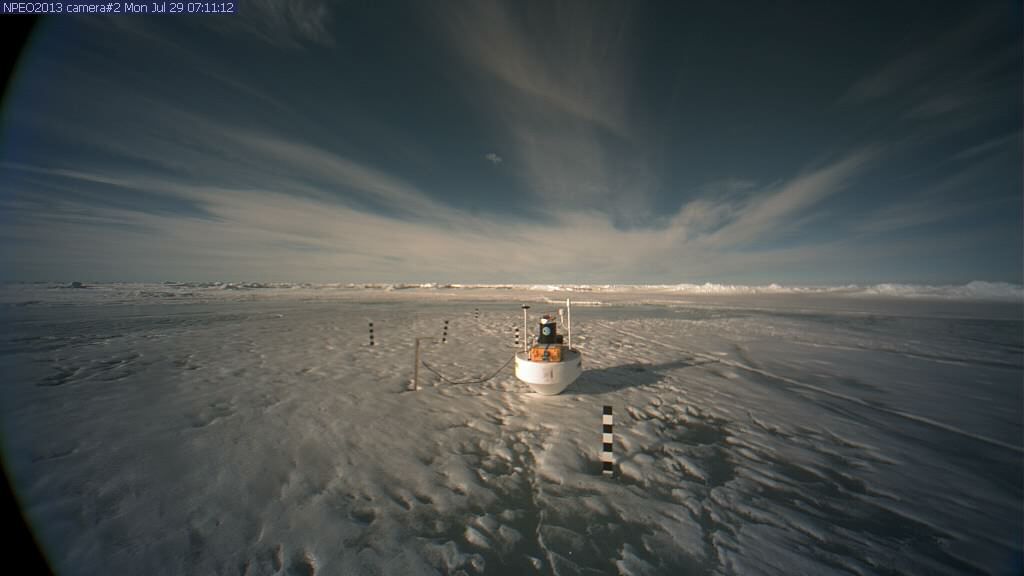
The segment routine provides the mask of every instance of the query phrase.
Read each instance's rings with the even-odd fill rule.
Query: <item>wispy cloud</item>
[[[962,217],[972,206],[956,204],[936,204],[935,200],[923,199],[908,200],[883,207],[857,223],[857,230],[864,233],[879,233],[910,229],[918,226],[930,224],[957,217]]]
[[[646,160],[650,152],[641,144],[607,132],[608,122],[592,120],[598,116],[615,117],[624,131],[628,128],[615,106],[599,106],[584,115],[528,91],[512,95],[498,93],[489,104],[502,110],[516,163],[524,166],[525,185],[547,210],[547,219],[523,220],[522,215],[482,216],[441,201],[402,176],[283,133],[232,126],[210,116],[172,106],[155,98],[134,104],[146,107],[148,124],[115,126],[103,146],[113,160],[105,171],[87,165],[3,166],[3,170],[46,178],[47,184],[12,190],[15,199],[33,198],[41,187],[96,185],[131,192],[135,200],[124,205],[73,202],[12,208],[19,223],[1,232],[10,243],[28,248],[11,257],[28,266],[61,260],[65,266],[103,270],[113,258],[124,269],[154,277],[303,278],[313,280],[451,280],[508,281],[526,276],[539,281],[620,281],[624,279],[691,278],[743,273],[755,266],[810,261],[823,247],[758,250],[759,257],[728,249],[770,237],[792,217],[837,191],[855,174],[867,155],[857,154],[764,189],[740,177],[709,183],[656,226],[621,226],[623,217],[650,224],[646,195],[660,184]],[[187,203],[194,209],[186,214],[168,214],[154,210],[146,195]],[[575,91],[571,64],[563,70],[544,74],[552,82],[569,82],[563,92],[587,105],[583,93]],[[613,75],[589,86],[614,95]],[[529,38],[518,32],[511,50],[531,50]],[[88,130],[62,133],[64,140],[91,139]],[[541,247],[546,255],[540,262],[524,246]],[[493,152],[484,156],[492,162],[502,157]],[[160,167],[152,171],[128,166]]]
[[[624,93],[624,55],[621,51],[625,21],[628,15],[620,5],[598,5],[587,2],[563,2],[538,12],[526,9],[513,14],[509,7],[513,5],[493,0],[458,3],[447,22],[452,36],[465,56],[484,71],[510,88],[561,112],[618,133],[626,132]],[[601,8],[614,9],[617,14],[599,14]]]
[[[242,21],[238,24],[249,32],[280,47],[293,48],[307,44],[332,45],[334,40],[329,28],[334,14],[331,3],[326,0],[246,0],[241,4],[238,17]]]
[[[623,278],[652,279],[666,275],[702,276],[739,273],[753,266],[812,260],[819,247],[759,251],[760,257],[722,249],[769,235],[794,214],[838,190],[866,159],[861,153],[792,180],[767,198],[740,204],[734,196],[688,201],[665,228],[621,230],[601,211],[568,210],[551,222],[521,221],[495,217],[469,217],[457,208],[433,201],[403,180],[313,147],[266,135],[206,127],[222,137],[207,144],[214,148],[224,141],[243,148],[254,165],[284,167],[283,172],[263,171],[264,185],[241,188],[214,184],[207,185],[131,172],[99,173],[83,169],[4,165],[5,171],[49,176],[52,180],[96,184],[184,200],[198,207],[194,214],[162,214],[146,207],[130,208],[65,201],[45,205],[31,202],[37,185],[22,187],[5,209],[16,215],[17,224],[4,230],[3,239],[28,248],[14,258],[28,266],[63,259],[67,266],[101,270],[113,259],[149,278],[200,274],[206,278],[301,278],[315,280],[442,280],[507,281],[528,275],[540,281],[618,281]],[[341,187],[401,209],[388,214],[362,208],[331,192]],[[522,248],[528,244],[544,251],[541,261]],[[313,183],[290,176],[297,173],[317,175]],[[249,163],[235,166],[234,171],[251,170]],[[227,165],[218,164],[218,172],[227,173]]]
[[[853,228],[859,233],[874,234],[909,230],[916,227],[957,220],[970,222],[986,211],[998,211],[1003,204],[1010,210],[1014,210],[1010,205],[1020,203],[1019,190],[1014,190],[1012,196],[979,193],[979,187],[986,185],[985,178],[990,177],[996,170],[998,158],[993,152],[1006,148],[1008,144],[1020,138],[1019,132],[998,138],[963,151],[952,157],[957,163],[950,163],[956,170],[945,174],[942,178],[931,185],[903,194],[876,208],[858,220]],[[1014,189],[1011,183],[1007,188]]]
[[[1020,145],[1022,136],[1020,130],[1013,133],[988,140],[979,144],[971,146],[956,153],[952,158],[954,160],[969,160],[999,151],[1004,148],[1014,144]]]
[[[335,44],[331,29],[337,4],[331,0],[245,0],[237,4],[237,14],[221,18],[195,19],[194,24],[227,36],[239,35],[250,41],[257,38],[278,48],[293,50],[312,45],[329,46]],[[192,53],[187,42],[181,42],[167,32],[167,28],[144,19],[114,18],[99,23],[83,22],[85,26],[95,26],[127,33],[184,53]],[[206,56],[200,64],[209,65],[210,59]]]
[[[968,102],[967,98],[962,96],[946,93],[933,97],[929,97],[921,103],[910,110],[906,115],[907,118],[926,118],[940,116],[957,110],[964,107]]]
[[[184,217],[69,202],[51,206],[47,212],[31,211],[18,214],[17,223],[1,231],[3,258],[24,275],[48,278],[47,271],[88,279],[154,279],[244,279],[332,281],[444,281],[635,282],[713,278],[740,278],[751,275],[785,280],[785,270],[795,266],[834,266],[838,262],[870,268],[882,254],[917,255],[930,253],[938,244],[918,240],[869,245],[840,240],[782,249],[767,249],[755,252],[720,252],[690,241],[680,244],[670,231],[618,231],[602,216],[573,214],[556,226],[484,220],[467,227],[442,227],[387,218],[312,199],[302,199],[266,190],[207,189],[201,192],[205,215]],[[539,250],[546,255],[541,260],[534,256]]]
[[[941,79],[946,86],[962,74],[976,72],[977,67],[963,56],[975,44],[984,39],[991,30],[992,24],[1002,17],[1001,11],[995,5],[981,8],[971,18],[959,25],[952,33],[912,39],[914,46],[906,52],[859,79],[851,87],[843,99],[865,101],[880,99],[909,89],[925,94],[934,94],[941,86],[936,83]]]
[[[753,197],[748,204],[741,209],[735,219],[710,235],[705,239],[709,244],[721,247],[735,246],[776,237],[781,230],[791,228],[796,217],[828,197],[842,190],[870,159],[879,153],[874,149],[862,149],[822,168],[803,174],[771,191],[766,191]]]
[[[273,166],[288,173],[295,173],[318,178],[323,184],[320,195],[327,195],[337,201],[344,201],[347,195],[333,194],[322,190],[336,190],[347,193],[348,197],[357,197],[374,202],[399,214],[438,218],[456,210],[449,208],[444,208],[413,185],[398,178],[320,148],[275,137],[228,129],[220,133],[238,146],[252,151],[272,160]],[[304,186],[295,191],[317,189]]]
[[[270,89],[260,62],[249,62],[257,74],[233,75],[227,58],[206,68],[200,42],[193,51],[182,41],[145,45],[173,51],[174,76],[199,67],[187,91],[156,94],[166,83],[161,78],[133,91],[130,77],[97,72],[116,69],[116,54],[62,71],[81,92],[80,110],[62,117],[57,105],[31,119],[32,136],[70,153],[19,155],[19,164],[0,164],[0,260],[42,278],[47,270],[88,277],[124,278],[126,270],[141,278],[427,281],[652,282],[744,278],[786,281],[790,272],[856,263],[866,271],[897,255],[910,257],[934,250],[933,238],[902,239],[891,232],[948,220],[971,210],[962,202],[898,191],[899,200],[880,207],[879,192],[862,186],[855,203],[866,219],[856,224],[831,212],[879,165],[896,164],[891,147],[837,148],[827,162],[806,163],[795,153],[767,174],[745,173],[740,153],[707,170],[675,158],[667,141],[692,135],[660,133],[632,115],[650,107],[631,94],[629,4],[581,2],[525,4],[485,0],[446,5],[443,16],[460,59],[442,61],[467,80],[451,93],[480,108],[465,110],[468,139],[433,147],[437,126],[335,103],[349,91],[344,79],[330,85],[330,113],[302,105],[317,100]],[[884,102],[902,92],[891,118],[916,125],[974,107],[972,92],[950,90],[943,79],[933,95],[915,88],[947,77],[927,51],[901,59],[851,89],[856,106]],[[337,7],[323,2],[274,3],[263,0],[242,7],[250,13],[236,29],[284,47],[319,46],[333,42],[326,24]],[[965,164],[1009,149],[1017,133],[938,156]],[[467,197],[492,185],[496,193],[528,196],[503,213],[487,212],[486,197]],[[160,30],[147,27],[135,40],[160,43]],[[465,178],[436,177],[450,166],[467,167]],[[827,220],[837,225],[826,234],[805,232]],[[780,136],[765,134],[768,145],[789,146]],[[316,66],[296,77],[321,77]],[[887,173],[877,179],[895,181],[906,175]],[[679,166],[694,173],[679,177]]]
[[[627,5],[615,3],[565,2],[553,6],[485,1],[459,4],[445,24],[458,54],[482,73],[475,89],[480,93],[480,116],[497,119],[496,131],[509,143],[504,157],[514,157],[526,190],[532,192],[534,203],[547,209],[585,208],[607,213],[620,226],[648,225],[654,216],[650,203],[661,182],[651,164],[653,150],[640,136],[629,115],[628,23],[630,16]]]
[[[844,99],[860,101],[866,101],[885,97],[907,86],[913,85],[917,81],[937,68],[940,62],[933,57],[932,52],[936,50],[936,45],[929,45],[920,47],[899,57],[860,79],[851,86]]]
[[[953,29],[938,33],[935,27],[925,28],[930,35],[915,34],[903,40],[909,47],[903,54],[876,68],[854,82],[838,104],[854,114],[861,110],[881,132],[875,138],[893,139],[896,133],[900,139],[920,145],[955,135],[962,137],[965,132],[1004,118],[1006,112],[1006,87],[1019,82],[1020,68],[1020,34],[1014,34],[1003,23],[1010,8],[996,3],[979,5],[972,10],[973,14]]]

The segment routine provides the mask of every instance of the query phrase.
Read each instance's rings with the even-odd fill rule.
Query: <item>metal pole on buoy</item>
[[[528,339],[527,334],[528,334],[527,315],[527,310],[531,307],[528,305],[522,305],[523,313],[523,350],[524,352],[528,349],[526,348]]]
[[[570,350],[572,349],[571,344],[571,303],[569,297],[566,301],[567,317],[566,327],[567,329],[567,345]]]

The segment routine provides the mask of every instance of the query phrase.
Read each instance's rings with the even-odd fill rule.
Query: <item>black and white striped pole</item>
[[[519,345],[520,332],[518,327],[514,327],[514,344],[517,349]]]
[[[369,344],[370,346],[374,346],[374,333],[373,322],[369,322]]]
[[[477,320],[479,319],[479,310],[480,309],[476,308],[474,310],[474,319]]]
[[[600,458],[602,465],[602,474],[607,475],[612,475],[614,463],[613,456],[613,422],[612,405],[603,405],[602,426],[603,430],[602,435],[602,450]]]
[[[444,320],[444,326],[442,340],[442,344],[446,344],[447,338],[449,320]]]

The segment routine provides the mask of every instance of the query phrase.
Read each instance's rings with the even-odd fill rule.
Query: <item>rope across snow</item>
[[[429,365],[426,361],[421,361],[421,364],[428,370],[438,376],[441,380],[450,384],[454,384],[458,385],[465,384],[474,384],[487,382],[495,377],[514,360],[515,356],[513,354],[505,363],[489,376],[485,378],[459,381],[455,381],[448,378]]]

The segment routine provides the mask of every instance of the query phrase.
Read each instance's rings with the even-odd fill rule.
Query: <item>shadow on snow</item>
[[[604,368],[585,370],[566,392],[570,394],[602,394],[635,387],[640,387],[655,384],[663,380],[671,371],[714,363],[718,361],[695,358],[687,358],[659,364],[635,363],[625,364]]]

